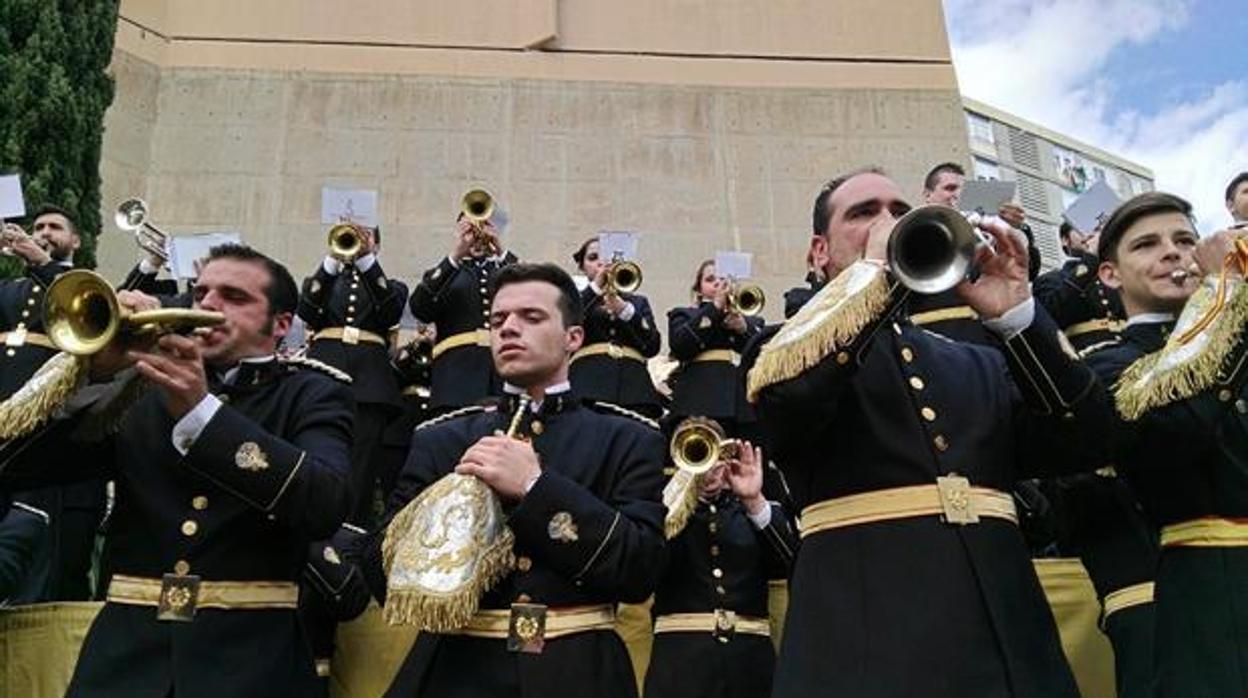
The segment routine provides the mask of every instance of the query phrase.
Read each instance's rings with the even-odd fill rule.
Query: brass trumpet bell
[[[93,272],[85,270],[71,270],[60,275],[49,285],[44,299],[43,318],[45,330],[51,342],[61,351],[80,356],[92,355],[103,349],[118,336],[157,335],[216,325],[225,321],[221,313],[193,309],[167,308],[130,313],[119,306],[116,293],[104,278]]]
[[[675,429],[669,447],[669,454],[676,467],[695,475],[699,475],[708,471],[723,459],[736,457],[739,447],[739,441],[727,439],[721,426],[713,420],[699,417],[693,417],[683,420]]]
[[[150,210],[145,201],[139,198],[131,198],[120,203],[115,210],[114,223],[122,231],[133,233],[137,245],[148,254],[160,260],[163,265],[168,262],[168,236],[150,222]]]
[[[728,299],[729,310],[746,317],[751,317],[759,315],[765,306],[765,294],[761,286],[751,284],[738,287],[734,286],[731,290]]]
[[[900,283],[915,292],[933,294],[951,289],[965,278],[974,260],[977,248],[985,242],[972,223],[959,211],[943,205],[928,205],[913,209],[897,221],[888,242],[887,253],[890,268]]]
[[[468,219],[478,226],[490,219],[494,212],[495,204],[492,195],[486,190],[478,188],[466,192],[461,201],[461,210]]]
[[[640,287],[642,280],[642,269],[636,262],[628,261],[618,261],[612,263],[608,268],[606,275],[607,292],[616,294],[623,293],[635,293]]]
[[[327,237],[327,242],[329,249],[329,254],[337,259],[344,261],[350,261],[356,259],[360,254],[363,248],[363,238],[356,225],[348,223],[340,223],[330,228]]]

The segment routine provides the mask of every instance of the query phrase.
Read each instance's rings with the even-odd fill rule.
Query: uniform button
[[[713,556],[719,556],[719,546],[713,544],[710,548],[710,554]]]
[[[198,529],[197,523],[193,520],[185,520],[181,526],[181,532],[187,536],[192,536],[196,534]]]
[[[1248,413],[1248,403],[1243,399],[1238,399],[1235,403],[1235,407],[1238,412],[1242,414]]]
[[[42,287],[36,284],[32,286],[32,290],[34,293],[38,293],[42,291]]]
[[[21,315],[22,318],[26,318],[29,317],[29,310],[24,310]]]
[[[530,595],[521,593],[516,598],[516,603],[528,603],[532,600]]]
[[[717,532],[717,524],[714,520],[708,523],[708,528],[709,532],[713,534]]]
[[[202,511],[206,509],[208,505],[208,497],[201,495],[199,496],[195,496],[192,500],[192,507],[196,510]]]
[[[934,409],[924,406],[920,411],[922,415],[925,420],[930,422],[935,420],[937,415]]]
[[[358,283],[354,282],[350,285],[350,288],[355,289],[357,289],[359,285]]]
[[[517,569],[521,572],[528,572],[532,566],[532,559],[526,556],[519,556],[516,562]]]
[[[349,294],[348,300],[353,303],[356,299],[357,301],[357,296],[354,294]]]
[[[899,324],[895,322],[893,324],[892,322],[892,327],[895,334],[900,335],[901,333],[901,328]]]
[[[350,313],[354,313],[356,310],[355,305],[354,307],[353,305],[348,307],[348,312]]]
[[[184,560],[178,560],[174,566],[174,572],[178,575],[187,575],[190,570],[190,563]]]
[[[1223,388],[1225,389],[1220,390],[1218,394],[1218,399],[1223,402],[1229,401],[1233,395],[1231,390]]]
[[[843,351],[837,353],[835,359],[838,365],[844,365],[848,363],[849,359],[849,354]]]
[[[713,504],[709,504],[708,507],[710,513],[712,514],[716,514],[717,512],[717,507]]]
[[[939,434],[934,437],[933,441],[934,445],[938,451],[943,452],[947,450],[949,446],[948,440],[942,435]]]
[[[483,317],[488,317],[489,315],[489,310],[487,309],[483,309],[482,312]]]
[[[901,350],[901,355],[904,361],[908,363],[913,362],[914,354],[912,349],[908,347],[903,347]]]
[[[723,575],[722,569],[718,568],[714,568],[712,571],[712,575],[717,579],[722,579]]]
[[[28,298],[27,305],[31,306],[35,305],[36,302],[34,298]]]
[[[716,585],[715,589],[718,594],[722,595],[726,595],[726,591],[724,587],[721,585]]]
[[[10,348],[6,350],[6,355],[10,357],[16,356],[15,355],[15,350],[11,348]]]
[[[909,383],[912,388],[916,390],[920,390],[924,389],[925,385],[924,381],[920,377],[916,376],[912,376],[909,380]]]
[[[535,420],[530,424],[530,429],[534,435],[541,435],[544,431],[544,425],[541,421]]]

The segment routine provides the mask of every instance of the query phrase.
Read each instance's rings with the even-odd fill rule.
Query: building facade
[[[1154,175],[1148,168],[969,98],[963,98],[972,168],[968,172],[968,178],[1017,182],[1016,199],[1025,210],[1043,256],[1043,267],[1049,269],[1059,265],[1063,256],[1057,236],[1063,213],[1095,181],[1104,180],[1123,199],[1154,189]]]

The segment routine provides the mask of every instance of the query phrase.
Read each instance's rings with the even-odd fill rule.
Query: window
[[[979,157],[973,157],[973,175],[976,180],[982,180],[999,181],[1001,178],[999,165],[989,160]]]
[[[976,140],[991,144],[995,143],[992,126],[992,122],[987,118],[971,112],[966,112],[967,126],[970,138]]]

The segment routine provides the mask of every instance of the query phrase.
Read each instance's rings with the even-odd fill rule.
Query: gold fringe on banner
[[[687,524],[697,506],[698,476],[686,470],[678,468],[673,476],[665,486],[662,493],[662,500],[667,510],[664,523],[665,535],[668,540],[675,538]]]
[[[817,364],[838,348],[849,345],[866,326],[883,312],[889,303],[890,289],[886,274],[882,266],[864,261],[858,261],[842,271],[793,316],[763,348],[747,379],[747,396],[750,402],[756,402],[759,393],[768,386],[794,378]]]
[[[53,416],[65,403],[78,387],[80,381],[86,372],[87,359],[62,352],[55,355],[44,364],[21,388],[0,404],[0,440],[14,439],[30,433]]]
[[[1125,370],[1116,387],[1116,401],[1118,410],[1125,419],[1133,422],[1150,410],[1197,395],[1215,384],[1227,357],[1242,340],[1248,321],[1248,285],[1237,279],[1224,280],[1230,289],[1224,289],[1225,300],[1219,304],[1221,294],[1209,280],[1203,284],[1187,302],[1165,346],[1158,351],[1138,359]]]
[[[464,626],[477,610],[481,596],[515,568],[514,535],[505,525],[501,504],[490,488],[475,477],[452,473],[440,479],[407,504],[394,518],[388,527],[382,545],[383,566],[387,575],[387,595],[383,615],[390,625],[411,625],[430,632],[447,632]]]

